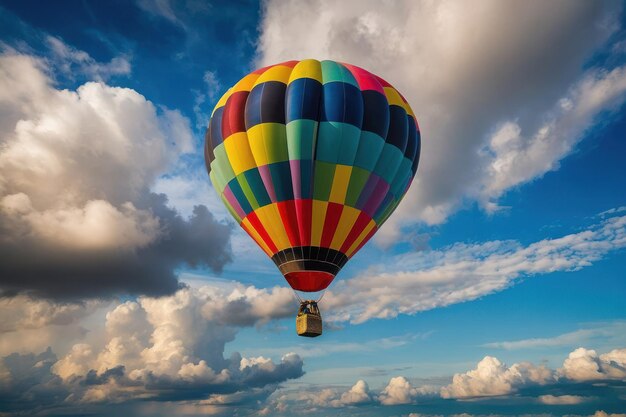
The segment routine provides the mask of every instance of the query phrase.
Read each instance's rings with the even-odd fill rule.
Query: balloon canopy
[[[205,137],[205,160],[212,183],[229,211],[239,224],[276,264],[293,289],[308,292],[319,291],[326,288],[349,259],[370,239],[393,212],[410,186],[417,169],[421,144],[418,124],[408,103],[396,89],[379,77],[359,67],[332,61],[303,60],[286,62],[260,69],[245,76],[222,96],[213,111]]]

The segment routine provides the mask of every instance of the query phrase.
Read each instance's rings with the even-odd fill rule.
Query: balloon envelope
[[[344,265],[373,235],[399,204],[416,173],[420,152],[420,134],[418,125],[410,106],[398,91],[382,79],[358,67],[333,61],[302,60],[286,62],[257,70],[247,75],[224,94],[213,111],[205,137],[205,160],[212,183],[229,211],[239,224],[274,262],[294,289],[309,292],[324,290]]]

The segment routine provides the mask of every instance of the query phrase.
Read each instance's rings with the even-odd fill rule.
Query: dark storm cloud
[[[142,294],[156,296],[174,293],[180,286],[174,272],[181,264],[196,267],[207,266],[218,273],[231,259],[230,238],[231,226],[218,222],[205,206],[196,206],[191,217],[187,220],[167,205],[166,196],[148,193],[137,206],[150,211],[158,220],[162,232],[157,240],[146,247],[132,251],[111,249],[75,249],[43,242],[30,236],[27,231],[19,235],[11,234],[14,229],[0,213],[0,232],[4,237],[0,242],[0,290],[3,297],[25,292],[37,296],[61,299],[72,299],[84,297],[103,297],[122,294]]]
[[[250,405],[266,398],[278,388],[280,383],[303,376],[303,361],[296,355],[289,355],[270,367],[266,367],[262,364],[254,364],[240,369],[241,356],[236,352],[226,363],[229,378],[225,381],[192,380],[163,375],[156,375],[150,372],[138,379],[129,378],[123,365],[99,373],[95,370],[90,370],[83,376],[76,376],[64,380],[54,373],[53,365],[58,362],[56,355],[49,349],[39,354],[24,354],[14,353],[1,359],[0,378],[0,412],[6,412],[18,415],[37,412],[43,415],[74,414],[78,411],[96,415],[101,412],[98,397],[90,397],[89,390],[102,389],[106,394],[106,403],[121,404],[145,400],[165,402],[206,399],[220,405],[246,404]]]
[[[0,412],[10,412],[18,414],[25,413],[32,413],[40,410],[45,406],[62,402],[69,393],[68,387],[64,386],[61,378],[51,372],[51,368],[57,360],[56,355],[49,349],[39,354],[22,354],[14,353],[2,359],[7,373],[0,375]]]
[[[156,106],[135,90],[110,86],[102,82],[88,82],[73,90],[57,89],[51,75],[77,64],[85,75],[110,71],[129,71],[128,62],[101,63],[58,39],[53,39],[53,60],[32,56],[3,45],[0,54],[0,197],[0,296],[10,296],[21,293],[58,299],[75,299],[83,297],[107,297],[124,294],[157,296],[175,292],[180,286],[174,271],[180,266],[207,267],[217,272],[231,259],[230,240],[231,227],[215,219],[205,206],[197,206],[188,219],[167,205],[167,197],[150,192],[155,181],[174,166],[181,156],[194,153],[194,141],[189,122],[179,111]]]

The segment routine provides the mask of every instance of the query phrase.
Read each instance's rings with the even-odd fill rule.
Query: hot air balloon
[[[245,76],[222,96],[213,111],[205,137],[205,161],[212,184],[228,210],[238,223],[273,261],[293,289],[304,292],[316,292],[326,289],[349,259],[371,238],[397,207],[415,177],[420,153],[420,131],[413,112],[404,97],[392,86],[381,78],[359,67],[341,62],[309,60],[284,62],[257,70]],[[302,299],[297,320],[298,335],[315,336],[321,334],[321,317],[315,301]]]

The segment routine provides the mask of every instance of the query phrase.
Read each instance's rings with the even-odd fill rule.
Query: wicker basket
[[[296,322],[296,328],[298,336],[311,337],[316,337],[322,335],[322,320],[319,315],[309,314],[302,314],[297,317]]]
[[[322,319],[316,302],[308,300],[302,302],[298,314],[296,321],[296,331],[299,336],[310,337],[316,337],[322,335]]]

